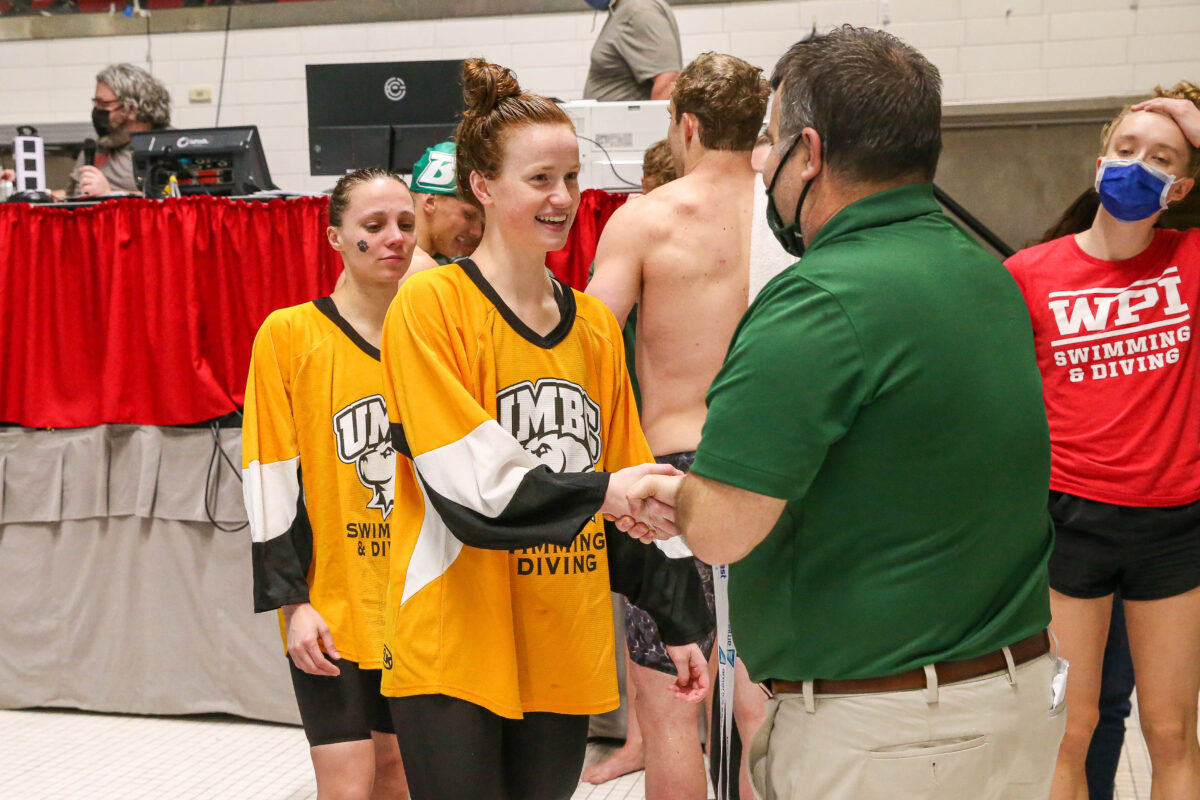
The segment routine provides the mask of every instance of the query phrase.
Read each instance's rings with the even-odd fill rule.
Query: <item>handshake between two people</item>
[[[612,474],[601,511],[606,519],[615,524],[617,528],[644,543],[671,538],[678,535],[675,520],[675,497],[685,474],[668,464],[645,463],[622,469]]]
[[[620,530],[648,545],[656,539],[668,539],[677,535],[674,510],[675,498],[684,473],[667,464],[647,463],[619,470],[611,475],[601,513]],[[671,689],[676,698],[691,703],[698,703],[707,695],[710,682],[705,658],[697,643],[676,646],[664,645],[676,669],[677,678]]]

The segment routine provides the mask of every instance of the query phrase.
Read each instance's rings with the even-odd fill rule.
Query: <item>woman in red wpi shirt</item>
[[[1197,696],[1200,691],[1200,359],[1193,342],[1200,299],[1200,229],[1177,231],[1154,228],[1161,211],[1188,195],[1200,170],[1200,89],[1184,82],[1124,111],[1104,129],[1095,183],[1102,203],[1089,229],[1018,252],[1006,263],[1023,292],[1031,313],[1052,441],[1050,509],[1058,531],[1050,566],[1052,610],[1061,653],[1072,663],[1067,693],[1069,715],[1051,796],[1057,800],[1087,797],[1084,763],[1096,721],[1102,659],[1114,592],[1124,599],[1141,719],[1152,762],[1155,798],[1200,798],[1200,746],[1197,741]]]

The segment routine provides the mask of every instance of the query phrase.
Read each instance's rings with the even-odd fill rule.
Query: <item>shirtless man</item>
[[[455,144],[448,141],[429,147],[413,167],[411,186],[416,209],[417,243],[410,272],[449,262],[452,258],[471,255],[482,238],[483,220],[480,211],[472,205],[458,197],[455,176]]]
[[[639,307],[635,365],[642,394],[642,424],[657,459],[686,470],[698,443],[706,412],[704,395],[722,363],[735,328],[747,306],[754,192],[761,190],[749,159],[766,110],[768,89],[757,68],[732,56],[705,52],[680,72],[671,98],[668,139],[679,178],[616,211],[598,244],[594,277],[587,291],[605,301],[622,325],[635,302]],[[705,770],[698,738],[695,708],[666,697],[663,689],[674,680],[671,664],[652,624],[635,609],[627,609],[626,624],[637,715],[644,739],[647,800],[706,798]],[[763,717],[763,693],[753,686],[739,663],[742,685],[735,693],[735,715],[743,741],[749,742]],[[622,751],[606,765],[610,778],[641,767],[639,754]],[[711,569],[696,562],[710,587]],[[780,249],[780,269],[790,263]],[[752,797],[747,780],[741,797]]]

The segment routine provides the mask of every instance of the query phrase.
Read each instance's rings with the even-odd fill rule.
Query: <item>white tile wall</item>
[[[980,17],[967,20],[966,29],[966,45],[986,45],[990,44],[1039,42],[1045,39],[1047,34],[1048,20],[1047,15],[1018,16],[1014,14],[995,17]]]
[[[1126,66],[1126,38],[1112,38],[1108,39],[1057,41],[1043,43],[1042,66],[1048,68],[1090,66],[1100,67],[1107,66]]]
[[[942,72],[946,102],[1018,101],[1134,93],[1183,78],[1200,81],[1200,0],[1140,0],[1133,9],[1130,0],[805,0],[765,0],[676,8],[685,62],[706,49],[730,52],[768,70],[785,48],[817,26],[820,30],[844,23],[883,26],[925,51]],[[332,183],[328,178],[308,176],[304,66],[310,63],[458,58],[479,54],[513,67],[527,88],[566,99],[579,98],[586,75],[588,51],[605,17],[588,10],[566,13],[237,31],[229,33],[220,124],[259,124],[275,180],[285,188],[316,191]],[[188,104],[190,86],[219,88],[226,40],[223,31],[155,35],[0,43],[0,123],[87,120],[94,75],[104,64],[120,59],[149,66],[168,85],[175,102],[175,125],[201,127],[216,123],[217,104]]]
[[[1197,34],[1190,33],[1175,33],[1132,37],[1130,44],[1130,59],[1134,64],[1194,59],[1200,51]]]
[[[1081,92],[1092,95],[1109,94],[1116,95],[1129,94],[1152,87],[1152,83],[1138,87],[1134,82],[1134,67],[1130,64],[1125,63],[1107,66],[1098,66],[1053,68],[1048,71],[1048,93],[1057,96],[1070,96]]]
[[[927,22],[900,22],[890,24],[888,30],[913,46],[923,50],[931,48],[957,47],[966,44],[966,21],[962,19]]]
[[[982,102],[994,100],[1005,100],[1014,101],[1030,97],[1045,96],[1047,87],[1047,72],[1040,69],[972,72],[965,75],[965,86],[964,99],[973,102]]]
[[[1136,31],[1138,12],[1129,8],[1119,10],[1098,11],[1081,13],[1051,14],[1049,39],[1092,39],[1096,37],[1106,37],[1127,36]]]
[[[1173,62],[1138,64],[1134,64],[1133,80],[1136,91],[1140,92],[1160,84],[1168,87],[1172,85],[1178,80],[1180,75],[1186,75],[1195,76],[1200,75],[1200,55],[1193,60],[1186,62]],[[1193,76],[1192,83],[1197,82]]]
[[[961,14],[965,17],[1001,17],[1007,14],[1024,15],[1041,13],[1044,9],[1042,0],[961,0]]]
[[[1022,43],[1018,44],[984,45],[965,47],[960,50],[960,67],[965,74],[1001,72],[1009,70],[1026,70],[1040,67],[1042,45],[1038,43]]]
[[[1200,31],[1200,2],[1184,7],[1143,8],[1137,13],[1136,32],[1140,34],[1150,34],[1164,30],[1179,31]]]
[[[1110,9],[1125,9],[1130,7],[1132,0],[1044,0],[1045,10],[1049,12],[1065,12],[1088,11]],[[1142,6],[1147,5],[1146,0],[1141,0],[1138,4]]]

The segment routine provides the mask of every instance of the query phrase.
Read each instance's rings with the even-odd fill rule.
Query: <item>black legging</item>
[[[501,717],[475,704],[443,695],[422,695],[388,699],[412,800],[567,800],[575,791],[584,762],[589,716],[546,713],[527,713],[519,721]]]

